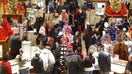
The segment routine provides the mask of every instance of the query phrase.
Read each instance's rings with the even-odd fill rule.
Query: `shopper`
[[[73,48],[74,53],[76,51],[78,47],[81,47],[82,49],[82,45],[80,41],[79,42],[79,38],[76,38],[74,39]]]
[[[100,70],[100,73],[103,74],[109,74],[109,73],[111,70],[111,60],[110,55],[104,47],[105,46],[101,45],[101,51],[99,53],[98,62]]]
[[[44,22],[42,26],[41,26],[39,30],[39,35],[40,33],[42,37],[45,44],[46,46],[47,39],[46,26],[46,22]]]
[[[43,61],[39,56],[40,56],[40,51],[36,51],[35,54],[35,56],[33,57],[31,61],[31,65],[33,66],[33,70],[34,74],[44,74],[44,70]]]
[[[49,49],[49,46],[45,46],[46,48],[41,49],[40,59],[41,58],[43,60],[44,70],[46,73],[47,74],[51,74],[52,72],[52,70],[54,66],[55,62],[55,58],[53,54]]]
[[[3,62],[2,60],[1,66],[3,70],[3,74],[12,74],[12,71],[10,62],[8,62],[9,56],[10,55],[6,54],[3,56]]]
[[[95,63],[95,59],[93,55],[91,54],[93,54],[93,50],[91,49],[90,49],[88,54],[86,58],[84,60],[84,74],[93,74],[94,67],[93,64]]]
[[[11,39],[11,49],[10,53],[11,59],[15,59],[15,58],[19,53],[19,49],[21,48],[22,40],[21,41],[19,33],[16,33]]]
[[[65,59],[65,64],[67,67],[67,74],[82,74],[83,70],[82,71],[83,67],[82,60],[80,56],[79,55],[75,55],[75,54],[72,49],[71,47],[69,50],[68,48],[68,54]]]
[[[83,61],[86,57],[86,54],[84,50],[82,50],[82,47],[78,46],[76,52],[75,50],[75,54],[80,56],[82,59]]]
[[[92,43],[92,41],[91,40],[94,33],[93,34],[92,27],[90,26],[87,27],[87,32],[84,34],[83,39],[85,43],[86,53],[88,53],[88,50],[90,46]]]
[[[115,23],[111,23],[111,25],[109,29],[110,37],[112,41],[115,41],[116,39],[116,32],[117,30],[115,26]]]
[[[29,74],[30,69],[29,71],[28,57],[27,59],[25,52],[24,53],[23,49],[20,49],[19,54],[15,57],[17,58],[15,58],[18,63],[19,69],[19,73],[17,74]]]

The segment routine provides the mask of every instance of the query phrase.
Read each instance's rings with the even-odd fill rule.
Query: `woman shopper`
[[[89,51],[87,56],[84,60],[84,74],[93,74],[93,68],[94,70],[93,66],[94,62],[95,64],[95,59],[93,55],[93,50],[92,49],[90,50]]]
[[[32,67],[33,65],[33,70],[34,74],[44,74],[44,73],[43,60],[39,57],[40,55],[40,51],[36,51],[35,54],[36,55],[32,58],[31,63]]]
[[[12,69],[11,69],[11,65],[10,62],[8,62],[9,56],[8,54],[6,54],[3,56],[3,60],[1,64],[1,66],[3,70],[3,73],[2,74],[12,74]],[[1,73],[0,73],[1,74]]]
[[[27,59],[26,54],[25,55],[23,49],[20,49],[19,54],[15,57],[17,58],[15,58],[18,63],[19,69],[19,73],[17,74],[29,74],[30,69],[29,71],[28,57]]]

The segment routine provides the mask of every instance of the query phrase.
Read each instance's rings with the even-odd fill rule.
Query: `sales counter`
[[[112,69],[110,70],[116,74],[124,74],[126,65],[127,65],[127,61],[123,60],[118,59],[120,60],[117,61],[114,61],[112,58],[111,68]]]

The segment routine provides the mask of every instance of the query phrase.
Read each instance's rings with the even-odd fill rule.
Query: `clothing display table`
[[[112,58],[111,69],[111,71],[118,74],[124,74],[126,65],[127,63],[128,62],[124,60],[120,60],[120,58],[118,61],[114,61]]]

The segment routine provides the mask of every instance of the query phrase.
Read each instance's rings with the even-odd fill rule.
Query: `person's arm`
[[[35,62],[34,64],[34,59],[31,60],[31,65],[34,66]]]
[[[110,68],[109,69],[111,70],[111,59],[109,54],[107,57],[107,64]]]
[[[48,60],[50,65],[56,64],[55,63],[55,58],[51,51],[50,52],[48,55],[49,60],[48,58]]]

